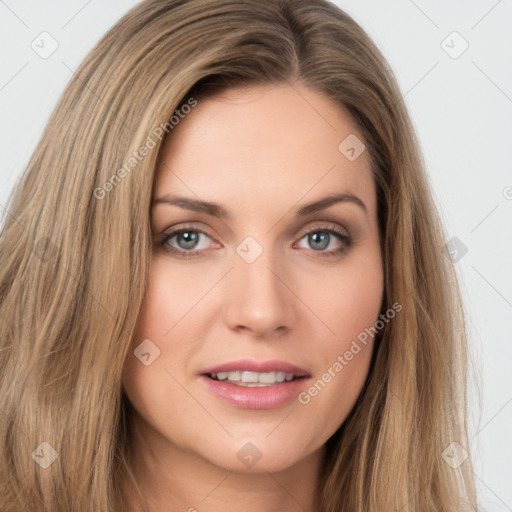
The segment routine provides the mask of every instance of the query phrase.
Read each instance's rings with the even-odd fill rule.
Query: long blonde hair
[[[120,477],[127,469],[130,405],[121,387],[121,376],[146,288],[151,255],[150,205],[155,165],[162,141],[155,133],[172,133],[171,116],[193,98],[197,101],[224,89],[259,83],[292,85],[297,79],[348,110],[364,135],[378,192],[378,210],[385,278],[384,312],[397,301],[403,310],[380,331],[366,385],[349,417],[327,443],[328,448],[318,487],[319,512],[458,511],[477,508],[470,456],[455,470],[441,456],[453,441],[467,450],[466,415],[466,346],[464,318],[456,275],[444,249],[444,233],[430,192],[414,131],[392,72],[370,38],[346,13],[325,0],[146,0],[127,13],[97,44],[69,82],[9,203],[0,240],[0,505],[3,512],[123,511]]]

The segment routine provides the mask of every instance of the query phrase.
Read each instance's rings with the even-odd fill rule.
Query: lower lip
[[[232,405],[240,408],[253,409],[270,409],[279,407],[296,398],[305,385],[308,378],[302,378],[269,386],[261,387],[248,387],[214,380],[204,375],[200,375],[201,379],[212,393]]]

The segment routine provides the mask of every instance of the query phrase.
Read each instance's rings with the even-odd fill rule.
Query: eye
[[[168,252],[179,257],[187,257],[200,256],[201,251],[209,248],[211,239],[207,234],[200,230],[189,227],[185,227],[165,234],[160,243],[161,246]]]
[[[306,234],[301,239],[299,243],[303,241],[310,247],[300,247],[302,248],[311,249],[319,254],[319,256],[334,256],[344,253],[349,250],[352,245],[353,241],[351,237],[343,233],[336,228],[329,228],[314,226],[308,230]]]

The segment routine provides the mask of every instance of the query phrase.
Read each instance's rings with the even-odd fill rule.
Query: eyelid
[[[212,239],[216,238],[210,234],[208,230],[197,226],[195,220],[190,222],[183,222],[166,228],[159,234],[160,238],[164,238],[169,235],[174,235],[180,232],[189,230],[190,231],[196,231],[205,235]]]
[[[313,231],[331,230],[343,236],[347,237],[351,236],[347,229],[329,221],[318,221],[310,226],[304,231],[302,229],[297,233],[302,233],[301,238],[306,235]]]

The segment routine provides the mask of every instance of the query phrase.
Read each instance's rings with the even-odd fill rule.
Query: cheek
[[[307,272],[302,271],[301,276],[297,276],[297,282],[302,283],[299,295],[303,297],[309,308],[317,316],[318,332],[322,334],[319,339],[327,342],[322,352],[332,357],[333,352],[347,349],[351,341],[367,328],[374,325],[378,318],[382,303],[384,287],[382,263],[378,244],[373,244],[351,255],[338,265],[329,267],[317,268],[313,271]]]
[[[169,272],[170,265],[161,265],[156,257],[152,266],[145,300],[141,309],[131,347],[124,365],[122,381],[124,390],[140,417],[158,431],[166,432],[170,424],[178,425],[174,403],[180,403],[180,418],[190,418],[197,414],[189,395],[177,382],[183,382],[183,377],[179,372],[185,368],[190,355],[191,343],[172,343],[173,339],[177,340],[176,335],[186,323],[187,317],[183,318],[197,300],[198,291],[191,285],[190,276],[184,276],[177,271]],[[181,443],[180,432],[187,432],[186,426],[173,429],[175,443]],[[135,351],[143,357],[137,358]]]
[[[136,397],[154,397],[153,379],[168,367],[168,351],[166,347],[166,340],[170,337],[173,326],[179,319],[179,313],[183,305],[182,296],[179,301],[174,290],[182,288],[176,281],[168,281],[161,267],[156,260],[151,269],[146,296],[139,315],[135,332],[127,358],[124,365],[123,378],[123,384],[133,402],[137,401]],[[171,287],[165,283],[172,283]],[[134,350],[139,356],[134,354]]]
[[[124,365],[123,382],[133,401],[138,401],[137,397],[154,403],[156,391],[163,386],[169,391],[174,381],[167,371],[174,375],[185,371],[189,362],[201,339],[195,326],[194,315],[203,313],[198,307],[207,303],[201,300],[211,287],[212,280],[219,279],[214,275],[199,277],[197,271],[191,266],[170,265],[168,257],[157,254],[153,256],[146,295],[138,319],[130,350]],[[151,354],[141,358],[151,361],[147,367],[133,352]],[[222,276],[222,269],[214,271]]]
[[[169,264],[166,265],[162,257],[153,257],[145,303],[141,316],[140,324],[141,328],[150,329],[159,332],[160,336],[164,336],[172,327],[176,321],[175,317],[181,316],[180,313],[189,301],[189,296],[194,295],[194,284],[198,280],[190,280],[190,276]]]
[[[322,428],[326,435],[339,427],[354,405],[366,380],[372,355],[375,325],[379,318],[383,295],[383,272],[379,252],[376,250],[358,258],[334,270],[332,268],[321,273],[316,273],[314,282],[309,280],[303,285],[302,296],[309,299],[308,305],[321,321],[316,320],[318,333],[323,335],[316,336],[316,351],[320,364],[316,369],[315,378],[299,399],[310,417],[321,418]]]
[[[200,303],[201,299],[211,287],[211,281],[216,276],[205,276],[201,278],[192,266],[183,266],[170,264],[169,259],[161,255],[157,255],[153,257],[146,297],[139,318],[136,331],[136,338],[149,337],[154,339],[156,343],[163,346],[172,340],[173,334],[181,328],[188,320],[187,315]]]

